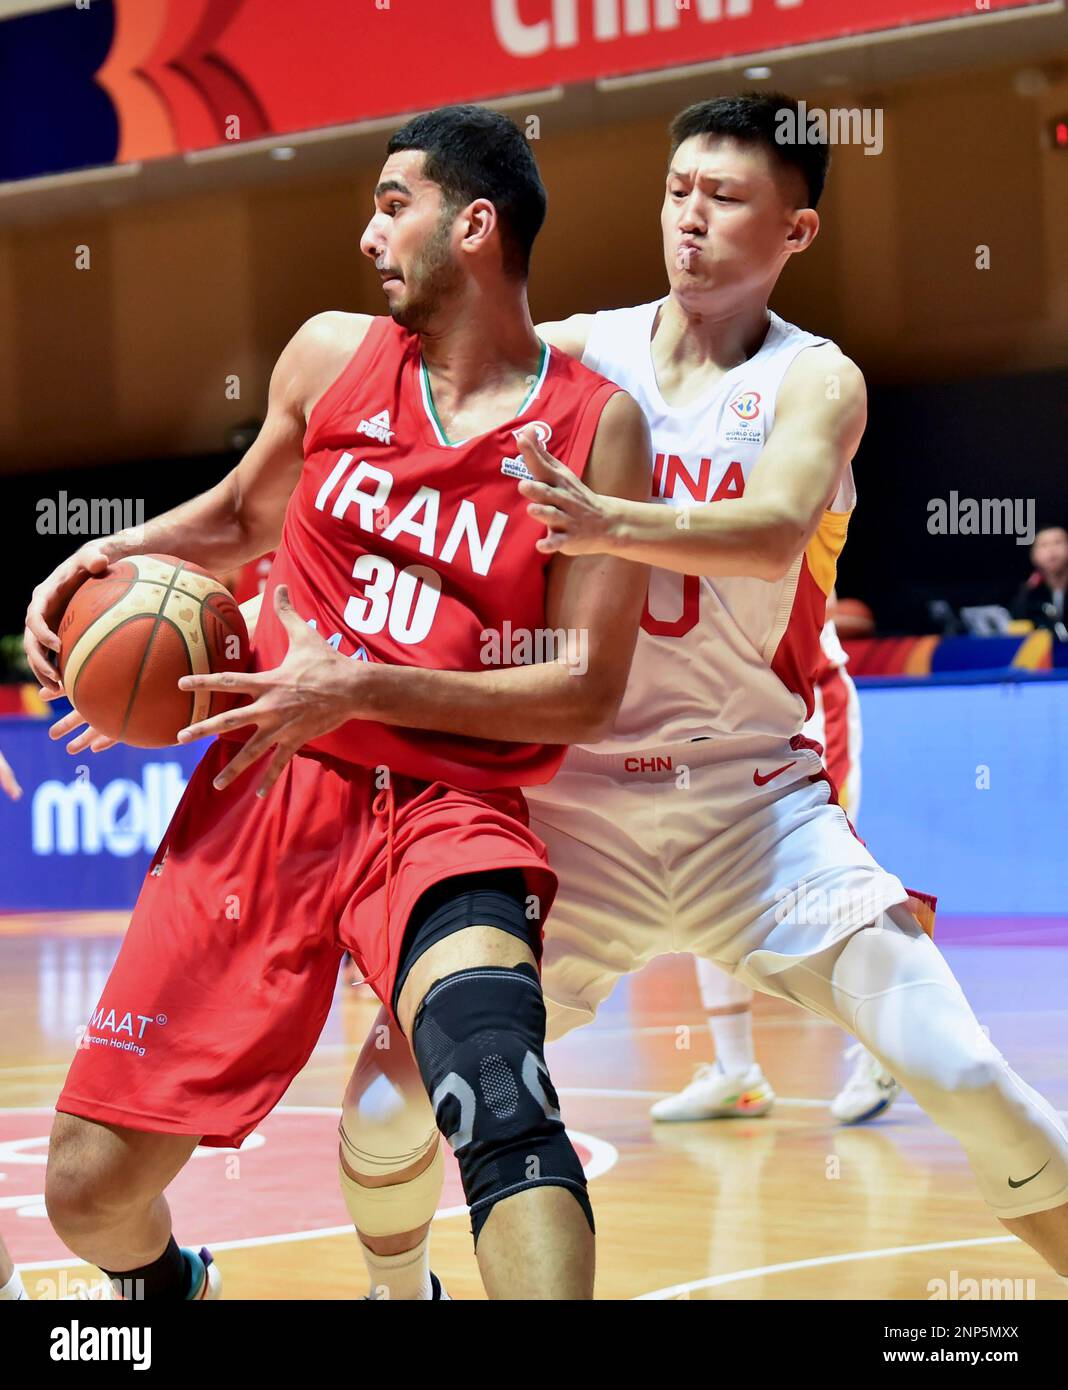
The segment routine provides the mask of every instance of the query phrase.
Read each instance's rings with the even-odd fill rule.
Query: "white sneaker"
[[[651,1119],[658,1121],[698,1121],[722,1118],[762,1116],[769,1111],[776,1096],[756,1062],[743,1074],[727,1075],[717,1063],[697,1065],[692,1082],[681,1092],[657,1101],[650,1109]]]
[[[855,1057],[853,1069],[846,1083],[831,1103],[831,1114],[842,1124],[858,1124],[872,1119],[887,1110],[900,1093],[901,1087],[876,1058],[860,1043],[856,1043],[844,1053],[846,1058]]]

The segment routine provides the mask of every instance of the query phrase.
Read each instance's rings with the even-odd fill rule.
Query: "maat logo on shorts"
[[[113,1008],[107,1009],[101,1004],[97,1008],[80,1034],[78,1044],[79,1050],[86,1050],[95,1045],[104,1045],[135,1053],[139,1056],[144,1056],[146,1049],[144,1043],[147,1029],[154,1025],[165,1026],[168,1022],[168,1016],[163,1013],[148,1015],[132,1011],[121,1012]]]

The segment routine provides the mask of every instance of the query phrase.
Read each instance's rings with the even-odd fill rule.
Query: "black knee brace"
[[[483,967],[457,972],[435,983],[422,1001],[413,1026],[412,1048],[433,1105],[438,1126],[457,1156],[476,1240],[495,1203],[526,1188],[547,1185],[567,1187],[579,1203],[592,1229],[594,1224],[582,1167],[560,1120],[557,1096],[544,1061],[545,1009],[536,972],[528,963],[513,968]]]

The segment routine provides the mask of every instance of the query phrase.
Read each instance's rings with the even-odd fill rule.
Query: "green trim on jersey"
[[[469,440],[449,441],[434,405],[429,375],[425,362],[420,355],[420,381],[424,406],[438,442],[444,447],[456,448],[466,444]],[[520,419],[539,394],[547,373],[551,353],[547,344],[539,340],[541,351],[536,379],[513,419]]]

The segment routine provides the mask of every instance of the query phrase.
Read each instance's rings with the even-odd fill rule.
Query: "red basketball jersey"
[[[619,387],[545,345],[537,376],[515,419],[474,438],[450,444],[436,418],[418,336],[379,316],[354,357],[312,411],[304,441],[304,468],[286,512],[282,537],[269,577],[254,642],[254,668],[267,670],[282,663],[288,642],[273,609],[273,588],[285,582],[297,613],[344,657],[444,670],[486,670],[486,655],[500,649],[502,634],[544,631],[547,557],[534,548],[545,529],[530,518],[516,484],[526,474],[515,435],[524,426],[535,425],[550,452],[581,477],[604,405]],[[396,773],[475,789],[546,782],[557,770],[564,748],[446,734],[353,719],[308,747],[361,766],[386,766]],[[501,707],[499,729],[508,728],[508,709]]]
[[[264,592],[274,556],[273,551],[245,564],[240,570],[233,591],[233,596],[238,604],[242,604]]]

